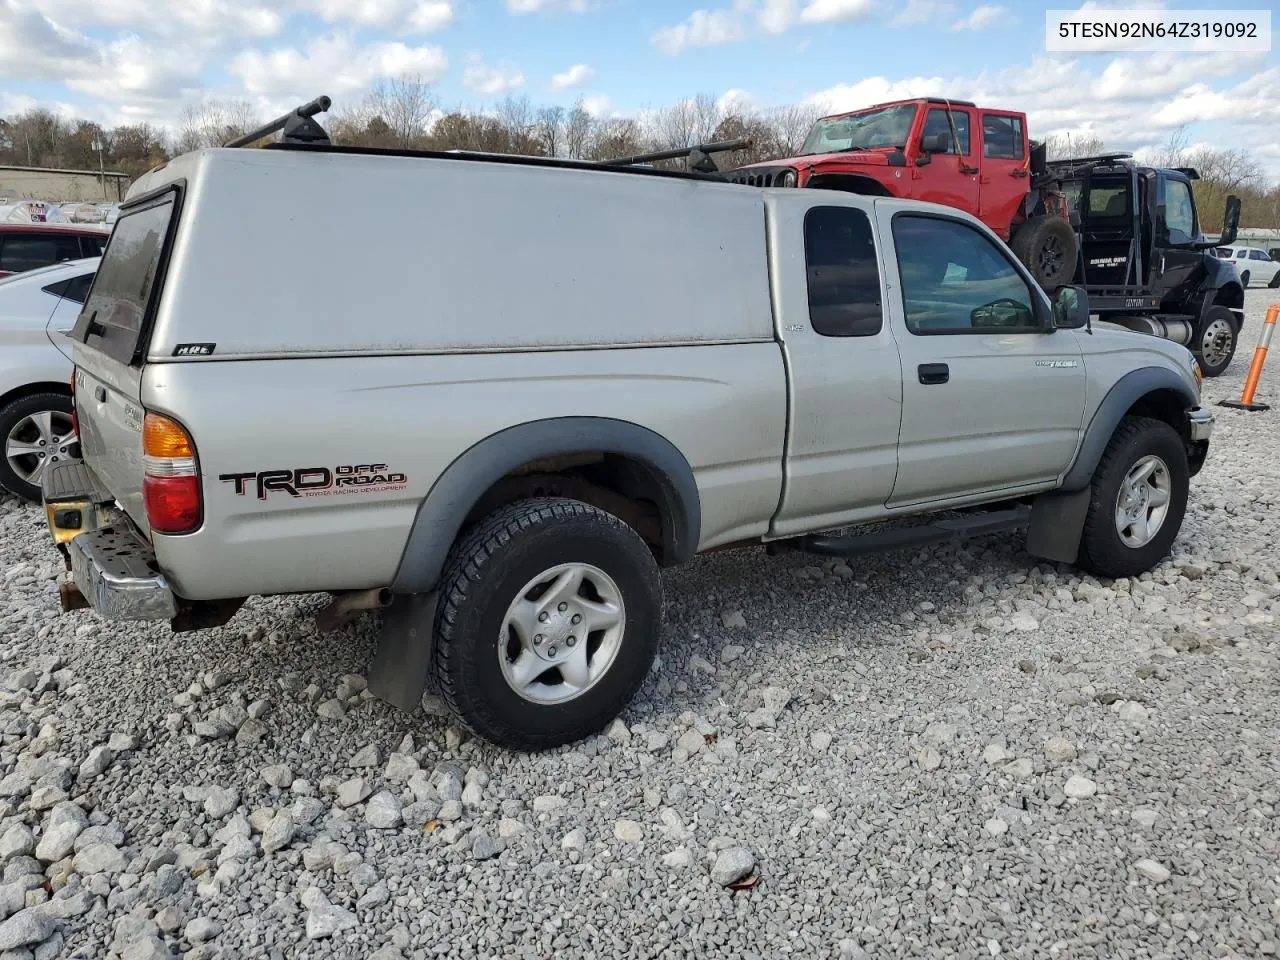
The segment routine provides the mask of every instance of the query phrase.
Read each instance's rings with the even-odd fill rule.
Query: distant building
[[[33,199],[55,202],[103,201],[117,203],[123,200],[130,183],[130,176],[120,173],[0,165],[0,202]]]

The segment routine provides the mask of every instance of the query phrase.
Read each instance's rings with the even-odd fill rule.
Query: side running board
[[[1007,509],[969,514],[918,526],[898,527],[862,535],[809,535],[783,541],[774,541],[770,546],[783,550],[792,549],[825,556],[848,557],[951,542],[959,542],[975,537],[1018,530],[1028,525],[1031,517],[1031,506],[1020,505]]]

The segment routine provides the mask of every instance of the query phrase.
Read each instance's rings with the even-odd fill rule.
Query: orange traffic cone
[[[1268,307],[1262,331],[1243,388],[1239,401],[1228,400],[1219,402],[1219,406],[1237,408],[1252,411],[1264,411],[1270,409],[1269,404],[1254,402],[1254,398],[1267,353],[1280,313],[1280,304],[1274,303]]]

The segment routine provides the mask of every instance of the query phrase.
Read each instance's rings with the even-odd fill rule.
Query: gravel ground
[[[1218,410],[1219,428],[1172,559],[1139,581],[1099,582],[1027,558],[1015,537],[844,565],[753,551],[714,555],[666,575],[669,620],[662,662],[620,724],[581,745],[538,756],[505,753],[466,738],[440,717],[400,714],[361,693],[373,635],[368,621],[324,638],[310,624],[320,599],[254,600],[225,629],[190,635],[57,613],[58,568],[37,509],[0,501],[0,658],[0,960],[64,957],[564,957],[1264,957],[1280,940],[1280,683],[1278,677],[1280,427],[1277,415]],[[1206,384],[1208,400],[1237,396],[1270,291],[1251,291],[1245,347],[1227,376]],[[1264,376],[1264,399],[1280,400],[1280,358]]]

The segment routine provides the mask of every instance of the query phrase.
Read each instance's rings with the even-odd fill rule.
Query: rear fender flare
[[[523,464],[545,457],[592,452],[627,456],[645,465],[662,494],[659,506],[663,517],[663,553],[669,565],[686,561],[696,552],[700,536],[700,500],[693,471],[684,455],[668,440],[647,428],[628,421],[596,417],[568,417],[535,421],[509,427],[478,442],[459,456],[436,480],[419,507],[392,584],[394,593],[413,594],[435,590],[450,550],[468,514],[492,485]]]

